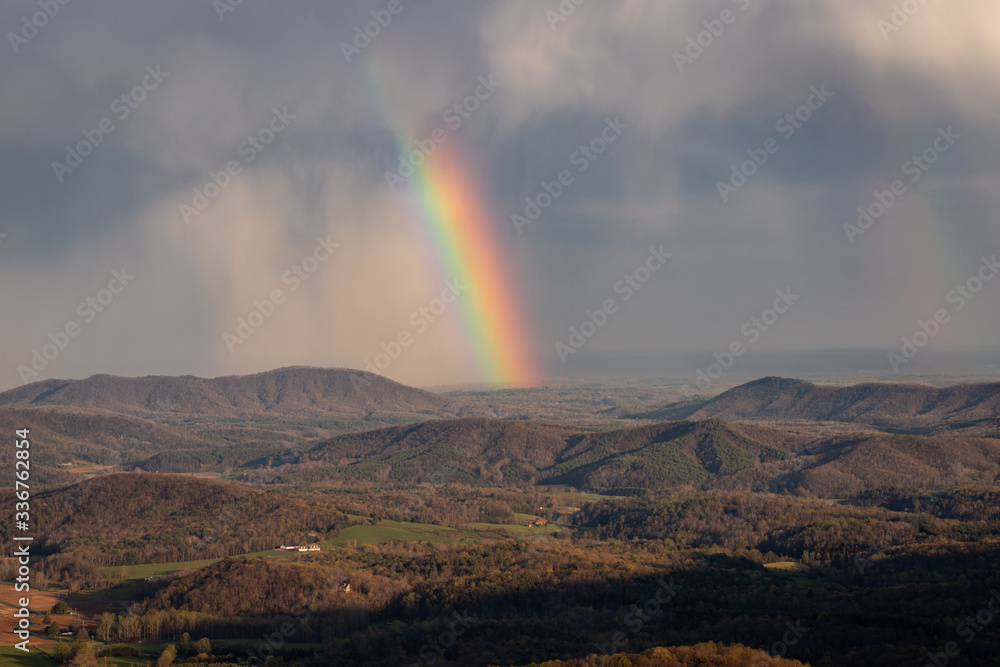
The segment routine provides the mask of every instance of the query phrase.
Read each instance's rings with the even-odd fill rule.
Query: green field
[[[559,532],[561,528],[557,526],[550,524],[544,526],[530,527],[523,525],[507,525],[485,524],[478,523],[470,525],[477,530],[489,530],[500,531],[514,537],[525,538],[536,536],[551,535]]]
[[[524,538],[535,536],[551,535],[559,532],[562,528],[552,523],[541,526],[536,526],[530,527],[526,525],[529,520],[539,518],[534,516],[517,514],[518,521],[524,523],[502,525],[485,523],[474,523],[469,525],[477,530],[494,531],[502,532],[515,537]]]
[[[46,655],[54,649],[56,645],[44,645],[46,646],[32,648],[28,655],[9,646],[0,647],[0,665],[15,667],[31,667],[40,666],[51,667],[57,663]],[[131,666],[136,665],[147,665],[161,653],[167,642],[159,641],[149,641],[134,645],[144,653],[142,657],[99,657],[99,665]],[[230,646],[259,646],[264,640],[250,639],[212,640],[214,652],[224,653],[229,651],[220,650]],[[290,650],[311,650],[318,651],[322,649],[321,644],[313,643],[287,642],[283,646]]]
[[[560,527],[552,524],[536,527],[529,527],[525,524],[530,520],[540,518],[533,515],[516,514],[519,524],[503,524],[479,523],[465,524],[469,530],[444,526],[383,520],[376,525],[356,526],[345,529],[333,540],[321,544],[324,548],[345,547],[349,543],[358,545],[383,543],[393,540],[401,540],[411,542],[421,541],[446,544],[472,544],[488,540],[504,539],[511,536],[523,538],[533,536],[551,535],[560,531]]]
[[[149,564],[126,566],[126,580],[133,581],[141,580],[147,577],[152,577],[156,578],[182,570],[199,568],[222,560],[221,558],[182,562]],[[248,557],[277,558],[293,558],[297,556],[297,552],[290,552],[271,550],[255,552],[240,555]],[[121,570],[120,566],[105,567],[106,572],[113,577],[117,577]]]
[[[799,582],[809,579],[811,575],[811,570],[807,565],[797,562],[775,562],[773,563],[766,563],[764,566],[770,573],[783,576]]]
[[[555,534],[562,529],[552,524],[529,528],[526,524],[529,520],[539,518],[533,515],[517,514],[518,524],[473,523],[468,525],[470,530],[438,525],[383,520],[374,525],[357,525],[344,529],[334,539],[319,543],[323,549],[342,548],[350,545],[380,544],[395,540],[410,542],[427,542],[445,544],[472,544],[493,539],[502,539],[513,536],[520,538]],[[183,570],[190,570],[206,566],[223,559],[217,558],[182,562],[133,565],[125,568],[127,581],[140,581],[148,577],[157,578]],[[273,559],[294,559],[307,555],[296,552],[269,550],[244,554],[241,556]],[[104,569],[111,577],[118,577],[122,567],[112,566]]]
[[[37,648],[32,647],[27,654],[11,646],[0,646],[0,663],[6,666],[15,667],[32,667],[37,666],[52,667],[55,663],[53,660],[40,653]]]
[[[344,547],[349,543],[358,545],[369,544],[379,544],[395,540],[401,540],[411,542],[422,541],[447,544],[453,544],[466,542],[471,543],[480,541],[485,538],[474,533],[444,526],[383,520],[376,525],[353,526],[340,532],[335,539],[320,544],[325,548]]]
[[[809,567],[801,563],[795,562],[776,562],[772,563],[767,563],[763,566],[769,570],[793,573],[805,573],[809,571]]]

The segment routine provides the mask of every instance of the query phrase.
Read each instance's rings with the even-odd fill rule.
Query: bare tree
[[[104,612],[98,617],[97,636],[101,638],[105,642],[109,641],[115,618],[115,614],[108,612]]]

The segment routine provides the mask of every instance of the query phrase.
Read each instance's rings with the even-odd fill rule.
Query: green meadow
[[[344,529],[334,539],[319,543],[323,550],[370,544],[381,544],[395,540],[447,544],[473,544],[488,540],[504,539],[510,537],[524,538],[534,536],[553,535],[561,530],[558,526],[551,524],[529,528],[526,522],[539,517],[531,515],[517,514],[518,524],[472,523],[459,528],[437,525],[384,520],[375,524],[357,525]],[[156,578],[184,570],[190,570],[206,566],[221,560],[217,558],[182,562],[146,564],[125,566],[125,580],[135,582],[150,577]],[[293,559],[307,556],[296,552],[269,550],[243,554],[243,556],[273,559]],[[117,577],[123,568],[112,566],[104,569],[110,576]]]

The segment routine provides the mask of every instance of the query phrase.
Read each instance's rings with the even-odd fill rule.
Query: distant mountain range
[[[719,418],[731,421],[744,420],[790,420],[831,421],[864,424],[888,431],[929,434],[953,434],[1000,437],[1000,383],[958,385],[942,388],[916,384],[868,383],[845,386],[825,386],[794,379],[767,377],[734,388],[706,401],[670,405],[656,411],[628,416],[645,419],[673,419],[696,420]]]
[[[446,419],[476,415],[476,411],[466,401],[406,386],[380,376],[355,370],[291,367],[253,375],[211,378],[152,376],[134,379],[99,374],[83,380],[46,380],[0,393],[0,408],[65,409],[163,420],[197,418],[250,421],[273,418],[354,419],[400,424],[436,418]],[[768,377],[736,387],[708,400],[671,404],[657,410],[618,416],[655,421],[702,421],[714,418],[726,420],[827,421],[863,424],[888,431],[926,434],[938,430],[951,433],[960,428],[976,432],[967,435],[1000,436],[1000,383],[959,385],[943,388],[915,384],[869,383],[845,386],[816,385],[802,380]]]
[[[70,477],[57,473],[57,467],[75,460],[128,468],[144,465],[163,470],[186,471],[235,467],[258,459],[267,462],[295,445],[337,434],[436,418],[453,418],[476,413],[462,400],[408,387],[373,374],[350,370],[291,367],[248,376],[209,378],[156,376],[133,378],[97,375],[81,380],[46,380],[0,393],[0,426],[31,429],[36,446],[46,454],[37,459],[39,482],[69,481]]]
[[[324,369],[304,367],[291,367],[253,375],[213,378],[151,376],[136,378],[96,375],[83,380],[49,380],[30,384],[0,393],[0,407],[20,407],[69,408],[148,417],[162,416],[167,414],[205,416],[216,418],[253,419],[259,417],[365,417],[374,413],[391,417],[457,416],[463,409],[463,402],[426,391],[408,387],[374,374],[344,369]]]
[[[838,387],[771,377],[745,384],[706,401],[670,405],[620,421],[622,428],[604,431],[527,420],[485,419],[474,403],[408,387],[380,377],[349,370],[294,367],[249,376],[206,379],[187,377],[123,378],[101,375],[78,381],[46,381],[0,393],[0,426],[31,428],[50,470],[50,481],[69,481],[55,466],[76,459],[159,472],[184,472],[261,469],[283,481],[360,480],[393,484],[460,482],[472,484],[565,485],[602,492],[634,493],[678,487],[789,491],[824,497],[844,497],[886,485],[938,488],[963,483],[995,484],[1000,471],[1000,384],[961,385],[942,389],[912,384],[866,384]],[[809,422],[841,422],[843,427],[812,426]]]

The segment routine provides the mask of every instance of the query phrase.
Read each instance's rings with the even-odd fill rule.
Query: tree
[[[104,612],[98,617],[97,636],[101,638],[105,642],[109,641],[115,618],[114,614],[109,612]]]
[[[62,643],[57,643],[52,648],[50,655],[55,662],[60,665],[64,664],[69,660],[70,650],[68,646]]]
[[[118,616],[118,626],[120,634],[127,639],[138,637],[141,629],[138,617],[134,614],[130,613],[126,613]]]
[[[79,644],[75,647],[73,656],[68,664],[72,667],[99,667],[96,653],[92,644],[88,642]]]
[[[65,601],[59,601],[51,609],[50,613],[54,615],[65,615],[70,613],[70,609],[68,605]]]
[[[60,628],[59,624],[57,622],[53,622],[47,627],[46,632],[49,636],[54,638],[59,636]]]
[[[198,654],[202,654],[211,655],[212,651],[210,640],[206,637],[202,637],[196,644],[195,649]]]
[[[168,644],[158,658],[156,663],[156,667],[167,667],[173,663],[177,656],[177,650],[176,646],[172,644]]]

